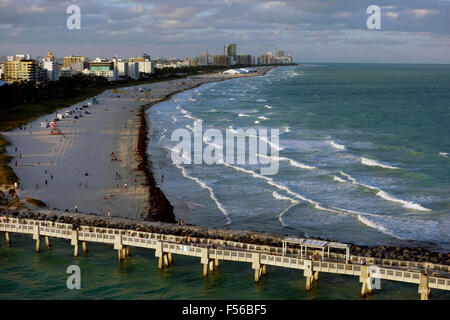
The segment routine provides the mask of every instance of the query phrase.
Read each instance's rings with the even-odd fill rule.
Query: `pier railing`
[[[219,267],[220,261],[234,261],[250,263],[255,271],[255,281],[259,281],[260,277],[267,273],[266,266],[303,270],[306,278],[306,289],[310,290],[313,281],[317,280],[320,272],[358,276],[363,285],[361,296],[372,293],[374,278],[409,283],[418,284],[422,300],[430,296],[430,289],[450,290],[450,279],[449,266],[445,265],[422,262],[372,258],[331,252],[321,253],[312,249],[285,248],[216,239],[189,237],[189,243],[186,236],[181,236],[122,229],[87,226],[75,226],[71,224],[39,220],[0,217],[0,231],[6,234],[7,245],[11,244],[10,233],[31,234],[36,242],[36,252],[40,250],[40,238],[45,237],[46,244],[49,248],[49,238],[69,239],[74,247],[74,255],[78,256],[79,242],[82,244],[83,252],[87,252],[86,243],[90,242],[112,244],[118,252],[119,261],[125,259],[129,254],[132,247],[155,249],[155,256],[159,258],[158,263],[159,268],[170,265],[173,259],[172,255],[182,255],[200,258],[203,265],[203,276]],[[372,274],[371,269],[376,271],[376,275]]]

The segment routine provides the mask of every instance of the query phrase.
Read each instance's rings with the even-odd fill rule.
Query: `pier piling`
[[[6,244],[9,248],[11,245],[11,241],[9,232],[5,232]]]
[[[215,257],[214,264],[215,269],[219,269],[220,265],[219,260],[220,259],[216,258]]]
[[[314,278],[313,265],[313,261],[311,260],[305,260],[304,263],[304,275],[306,279],[305,289],[306,291],[310,291],[311,290],[311,286]]]
[[[204,262],[203,267],[203,277],[207,277],[208,273],[208,264],[205,264]]]
[[[39,237],[36,239],[36,243],[35,252],[38,253],[40,252],[40,239]]]
[[[420,294],[420,299],[423,300],[429,300],[431,294],[431,290],[428,285],[428,275],[421,275],[420,280],[418,291]]]
[[[371,280],[368,268],[368,266],[362,266],[361,268],[360,281],[362,284],[361,295],[360,293],[361,298],[364,298],[372,294],[372,289]]]
[[[84,241],[83,240],[82,245],[83,254],[87,254],[88,251],[86,242]]]
[[[45,236],[45,240],[46,248],[49,249],[51,248],[50,241],[48,236]]]

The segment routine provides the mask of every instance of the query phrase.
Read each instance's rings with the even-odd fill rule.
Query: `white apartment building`
[[[154,64],[150,61],[145,61],[143,62],[138,62],[138,69],[139,73],[149,74],[153,74],[154,72]]]
[[[139,73],[139,62],[128,62],[128,71],[127,75],[132,79],[139,79],[140,74]]]
[[[46,57],[42,59],[42,68],[46,75],[46,79],[49,81],[58,81],[59,79],[59,69],[58,62],[54,59]]]

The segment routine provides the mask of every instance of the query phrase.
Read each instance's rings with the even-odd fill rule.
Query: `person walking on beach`
[[[53,180],[53,175],[50,175],[51,180]]]
[[[78,213],[78,207],[76,204],[74,207],[76,213]]]
[[[45,180],[45,186],[49,185],[48,184],[48,182],[49,181]]]
[[[161,177],[161,183],[163,183],[164,179],[164,174],[162,174]]]
[[[127,184],[124,184],[124,190],[127,191]]]
[[[15,151],[17,154],[17,147],[15,147]]]
[[[111,212],[109,208],[108,211],[108,218],[111,218]]]

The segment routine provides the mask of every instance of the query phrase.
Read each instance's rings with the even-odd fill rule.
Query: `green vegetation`
[[[42,201],[37,199],[31,198],[26,198],[25,200],[29,203],[35,206],[35,207],[39,207],[44,208],[48,206]]]

